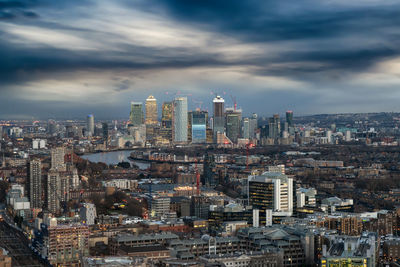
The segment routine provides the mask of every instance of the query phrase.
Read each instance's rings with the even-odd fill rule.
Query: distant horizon
[[[81,122],[85,122],[88,115],[93,115],[96,123],[96,121],[110,121],[114,120],[121,121],[129,121],[129,114],[125,117],[111,117],[113,118],[96,117],[96,114],[92,113],[81,116],[73,117],[59,117],[37,118],[24,118],[26,119],[18,118],[6,118],[0,117],[0,121],[32,121],[36,120],[43,121],[48,120],[65,121],[72,120]],[[296,114],[295,110],[291,110],[293,111],[293,118],[319,116],[324,115],[328,116],[337,115],[353,115],[360,114],[358,115],[369,114],[398,114],[400,117],[400,112],[390,111],[368,112],[356,112],[334,113],[326,113],[304,114]],[[263,118],[270,118],[275,114],[279,114],[280,118],[284,119],[285,115],[285,111],[284,113],[272,113],[269,115],[263,115],[257,114],[258,119]],[[247,115],[242,115],[242,117],[249,117],[253,114],[251,113]],[[159,115],[158,120],[161,121],[161,117]],[[157,113],[160,115],[160,112]],[[193,110],[188,110],[191,111]]]

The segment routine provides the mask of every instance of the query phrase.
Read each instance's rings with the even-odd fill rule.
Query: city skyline
[[[398,102],[400,96],[397,89],[400,84],[398,73],[399,56],[397,26],[400,4],[394,1],[353,1],[349,3],[339,0],[326,2],[294,1],[282,3],[244,1],[231,1],[224,3],[203,2],[195,4],[184,1],[80,1],[56,2],[40,0],[36,1],[4,1],[0,7],[1,56],[0,81],[1,92],[0,113],[3,118],[74,118],[93,113],[99,118],[125,117],[127,100],[146,99],[150,91],[160,103],[173,99],[174,93],[192,94],[196,101],[204,101],[211,110],[210,98],[226,91],[225,100],[229,101],[232,94],[245,112],[265,115],[293,110],[298,114],[399,111]]]
[[[359,267],[400,266],[400,1],[356,0],[219,1],[155,0],[78,0],[61,1],[39,0],[0,0],[0,267],[23,266],[38,266],[237,267],[280,266]]]

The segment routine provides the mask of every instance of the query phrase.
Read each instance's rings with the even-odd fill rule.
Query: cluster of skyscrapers
[[[212,110],[213,114],[210,115],[208,111],[199,108],[189,111],[188,106],[188,98],[184,96],[178,96],[174,100],[163,102],[161,106],[161,122],[159,119],[159,113],[157,101],[154,96],[150,95],[146,100],[144,104],[141,102],[131,102],[129,118],[127,125],[127,134],[123,136],[113,137],[114,142],[113,146],[124,147],[126,143],[137,144],[167,145],[174,144],[215,144],[227,146],[251,144],[289,144],[294,142],[295,130],[293,123],[293,111],[286,111],[286,119],[283,123],[277,113],[267,120],[260,118],[254,113],[248,117],[242,117],[242,110],[237,107],[236,103],[231,107],[225,107],[225,100],[221,96],[216,95],[212,102]],[[88,137],[97,136],[103,136],[105,140],[109,141],[108,124],[104,123],[100,127],[95,125],[94,117],[91,113],[87,118],[86,126],[84,130],[84,135]]]
[[[161,124],[158,120],[157,100],[152,96],[149,96],[146,100],[144,108],[142,102],[131,102],[131,107],[128,128],[135,129],[140,132],[146,132],[146,141],[155,141],[155,143],[163,143],[172,142],[177,144],[194,143],[192,144],[211,143],[225,143],[236,144],[240,138],[249,139],[255,138],[257,126],[257,115],[255,114],[251,117],[242,119],[242,110],[235,107],[231,108],[225,108],[225,100],[220,96],[216,96],[213,100],[213,116],[209,116],[208,111],[197,109],[193,111],[188,111],[188,101],[187,97],[176,97],[172,102],[163,102],[161,113]],[[144,126],[143,130],[139,129]]]

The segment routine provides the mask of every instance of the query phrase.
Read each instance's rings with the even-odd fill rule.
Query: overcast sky
[[[222,94],[228,106],[232,104],[231,95],[235,97],[244,114],[256,113],[267,116],[290,109],[299,114],[388,111],[400,111],[400,2],[388,0],[329,0],[319,1],[297,0],[275,1],[197,0],[103,0],[70,0],[66,1],[34,0],[28,1],[0,1],[0,118],[77,118],[92,112],[98,118],[128,117],[130,101],[143,101],[151,93],[160,102],[172,99],[177,92],[189,95],[189,107],[194,108],[200,105],[211,112],[211,101],[215,93]]]

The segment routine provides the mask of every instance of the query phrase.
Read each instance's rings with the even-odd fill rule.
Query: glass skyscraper
[[[232,109],[226,109],[226,135],[233,143],[237,143],[239,136],[240,138],[241,128],[241,110],[236,110]]]
[[[214,141],[216,141],[216,137],[218,132],[223,133],[225,132],[225,120],[224,99],[220,96],[216,96],[213,101],[213,127]]]
[[[260,216],[261,224],[265,225],[266,221],[266,211],[271,210],[273,215],[280,216],[292,216],[294,204],[295,188],[293,185],[293,179],[279,172],[265,172],[261,175],[252,175],[248,177],[248,197],[249,203],[254,209],[258,209],[260,212]]]
[[[131,108],[130,117],[130,121],[133,126],[138,126],[142,124],[143,124],[143,113],[142,102],[131,102]]]
[[[146,107],[146,116],[145,123],[148,125],[157,124],[158,119],[157,116],[157,102],[154,96],[150,95],[146,100],[145,109]]]
[[[93,136],[94,134],[94,116],[93,114],[89,114],[87,117],[87,130],[86,135],[89,136]]]
[[[195,111],[191,113],[191,120],[192,126],[191,124],[192,136],[192,143],[206,143],[206,128],[207,124],[208,114],[206,111]]]
[[[173,105],[173,128],[174,139],[173,137],[174,142],[187,142],[188,140],[188,108],[187,97],[179,97],[174,100]]]
[[[286,111],[286,122],[287,122],[289,127],[292,127],[293,125],[293,111],[289,110],[290,111]]]
[[[164,102],[162,106],[162,115],[161,122],[162,128],[172,128],[172,124],[173,108],[173,103],[171,102]]]
[[[278,114],[274,114],[272,118],[269,119],[269,137],[275,139],[279,138],[280,136],[280,119]]]

